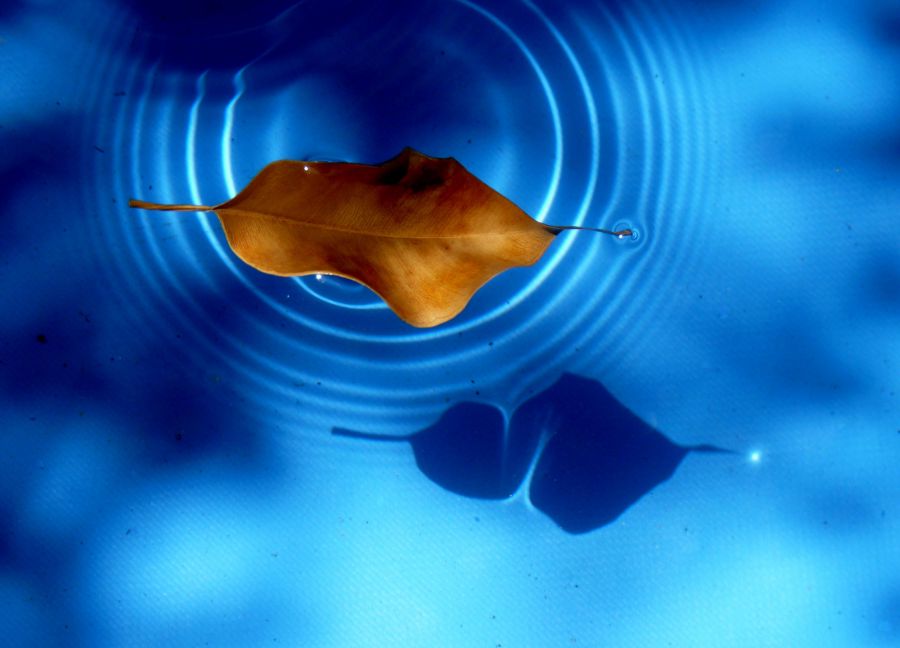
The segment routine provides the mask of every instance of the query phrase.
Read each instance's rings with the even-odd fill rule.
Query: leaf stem
[[[582,226],[567,225],[561,226],[545,225],[547,230],[554,234],[558,234],[563,231],[570,230],[591,231],[610,235],[618,237],[630,237],[633,233],[631,229],[627,229],[615,231],[607,229]]]
[[[129,207],[149,210],[172,211],[211,211],[215,208],[211,206],[182,204],[162,204],[143,201],[141,200],[131,199],[129,202]]]
[[[405,441],[410,441],[413,435],[408,435],[389,436],[357,431],[336,427],[331,430],[333,435],[365,440],[376,441],[386,441],[390,442]]]

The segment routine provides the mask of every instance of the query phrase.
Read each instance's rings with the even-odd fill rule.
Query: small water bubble
[[[619,240],[626,240],[636,242],[640,240],[641,236],[641,231],[636,227],[627,221],[617,221],[613,227],[613,230],[617,232],[619,231],[628,230],[631,232],[630,236],[624,235],[620,235],[616,237]]]
[[[360,309],[386,308],[383,301],[373,292],[360,283],[336,275],[325,273],[314,273],[308,276],[299,276],[294,279],[297,286],[313,296],[323,301],[334,305]]]

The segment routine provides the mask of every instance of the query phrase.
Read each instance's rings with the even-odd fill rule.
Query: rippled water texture
[[[900,480],[895,469],[900,455],[900,259],[900,7],[889,0],[823,3],[560,0],[328,0],[200,3],[144,0],[73,3],[16,0],[0,6],[0,203],[5,227],[0,243],[0,394],[0,524],[0,633],[26,645],[510,646],[888,646],[900,641]],[[407,146],[458,161],[544,223],[635,230],[627,240],[578,231],[561,234],[538,265],[507,271],[480,290],[459,318],[431,330],[406,326],[368,289],[334,277],[279,278],[259,273],[234,257],[213,214],[130,211],[127,199],[216,205],[237,193],[265,164],[278,158],[383,162]],[[603,437],[627,465],[619,468],[585,430],[588,410],[559,395],[572,384],[620,404],[615,420],[636,421]],[[454,422],[478,420],[496,432],[496,457],[475,442],[465,453],[452,444]],[[493,468],[516,462],[515,479],[493,473],[496,493],[465,471],[468,461]],[[380,443],[369,437],[398,437],[438,429],[436,444]],[[549,415],[512,420],[527,402]],[[640,495],[603,494],[627,484]],[[649,446],[629,444],[639,430]]]
[[[591,12],[551,12],[529,3],[440,2],[397,2],[392,17],[367,3],[301,3],[249,33],[173,48],[153,37],[136,38],[123,59],[111,62],[103,77],[123,94],[105,107],[99,139],[111,150],[99,162],[97,195],[119,197],[215,204],[235,194],[266,162],[283,158],[379,162],[408,144],[435,156],[455,156],[480,177],[544,222],[635,228],[636,238],[621,242],[587,234],[564,234],[537,268],[508,273],[481,291],[458,320],[434,330],[416,331],[399,322],[376,296],[353,284],[327,277],[286,280],[263,276],[234,259],[214,218],[135,214],[101,221],[94,236],[116,252],[116,272],[142,276],[140,298],[127,294],[128,313],[164,335],[174,326],[197,340],[191,360],[202,367],[210,355],[224,355],[245,384],[248,401],[257,410],[278,402],[294,385],[326,379],[327,387],[302,399],[382,426],[396,416],[430,418],[446,397],[472,396],[472,377],[501,404],[514,404],[524,389],[550,380],[579,354],[588,367],[615,361],[621,349],[640,340],[642,321],[679,272],[687,271],[703,245],[698,219],[706,205],[714,123],[700,118],[706,80],[676,20],[664,14],[649,28],[645,13],[625,14],[595,6]],[[235,323],[213,340],[205,334],[227,302]],[[220,49],[233,59],[235,42],[246,53],[240,64],[218,65]],[[627,331],[610,346],[609,328],[627,322]],[[264,418],[289,416],[291,424],[310,422],[282,409]],[[197,304],[198,291],[219,303],[209,309]],[[658,255],[670,259],[666,266],[649,262]],[[698,245],[682,246],[683,237],[695,237]],[[674,173],[677,166],[693,168],[692,174]]]

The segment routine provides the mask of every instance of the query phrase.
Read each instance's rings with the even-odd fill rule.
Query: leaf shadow
[[[385,437],[339,428],[331,430],[337,436],[376,441],[401,441],[410,443],[419,469],[434,483],[456,494],[481,499],[506,499],[516,493],[526,479],[528,483],[529,501],[567,533],[578,534],[597,530],[615,521],[649,492],[671,478],[689,452],[728,452],[708,445],[688,447],[675,444],[619,403],[598,381],[565,373],[553,386],[524,403],[513,414],[507,426],[500,409],[483,403],[465,402],[450,407],[434,425],[407,436]]]

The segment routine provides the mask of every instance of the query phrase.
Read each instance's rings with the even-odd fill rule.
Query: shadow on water
[[[51,232],[60,230],[58,214],[49,213],[51,197],[58,197],[59,188],[69,179],[73,182],[80,172],[72,134],[81,126],[79,121],[73,114],[56,114],[52,120],[0,124],[0,147],[12,154],[0,156],[0,209],[4,215],[4,234],[0,239],[0,267],[6,266],[12,253],[28,249],[22,242],[30,238],[38,245],[31,249],[38,249],[47,236],[39,236],[39,228],[52,226]],[[26,201],[30,210],[21,208]]]
[[[156,32],[187,37],[202,33],[206,35],[214,35],[230,33],[239,33],[255,26],[263,25],[294,5],[299,4],[297,0],[124,0],[120,3],[126,7],[140,20],[142,28],[152,32]]]
[[[887,248],[870,255],[867,260],[866,277],[862,283],[866,288],[866,296],[871,307],[892,314],[900,313],[900,264],[896,256],[896,250],[892,248]]]
[[[384,437],[337,428],[332,431],[337,435],[370,440],[408,441],[412,447],[418,467],[431,480],[449,491],[465,496],[486,499],[506,499],[515,493],[525,476],[539,439],[531,430],[512,429],[507,437],[504,416],[495,406],[465,401],[448,409],[434,425],[411,435],[399,437]]]
[[[238,68],[266,53],[268,63],[285,74],[327,70],[331,65],[361,47],[359,33],[366,34],[369,55],[383,62],[384,50],[375,45],[410,37],[410,26],[418,15],[424,19],[440,8],[438,3],[403,0],[392,3],[389,11],[381,5],[353,0],[334,0],[327,3],[292,0],[266,0],[259,2],[224,0],[209,2],[180,2],[176,0],[121,0],[119,4],[138,21],[138,35],[150,48],[151,59],[159,57],[161,66],[181,71],[230,70]],[[391,23],[396,17],[403,29],[391,34]],[[369,62],[361,57],[357,63],[364,67]],[[379,25],[377,32],[371,25]],[[346,37],[355,33],[353,40]]]
[[[75,585],[85,560],[85,546],[97,546],[97,534],[140,484],[157,482],[177,492],[184,479],[203,472],[206,466],[215,464],[232,484],[249,478],[261,485],[277,472],[263,436],[256,434],[237,393],[227,393],[228,374],[211,366],[192,373],[174,359],[187,350],[190,340],[144,344],[134,336],[120,337],[109,332],[116,310],[86,289],[77,300],[58,299],[31,319],[0,328],[5,343],[0,349],[0,406],[16,429],[2,445],[0,508],[0,579],[22,583],[33,593],[48,636],[30,645],[64,645],[92,645],[92,630],[77,621],[84,615]],[[46,516],[36,505],[52,485],[62,480],[65,490],[52,495],[53,507],[63,507],[67,519],[60,524],[34,523],[34,516]],[[103,458],[95,478],[113,488],[90,488],[76,465],[95,456]],[[91,444],[96,434],[108,440],[110,450]],[[229,327],[228,319],[220,317],[216,324]],[[83,310],[83,300],[91,304],[89,313]],[[221,296],[200,298],[217,302]]]
[[[6,428],[0,444],[0,605],[31,596],[28,610],[39,621],[0,626],[19,645],[91,645],[91,630],[78,622],[83,604],[75,582],[86,548],[132,490],[161,478],[177,490],[181,479],[214,462],[232,479],[269,476],[273,463],[262,436],[257,436],[236,389],[229,385],[229,373],[212,359],[198,371],[178,360],[196,341],[173,335],[154,338],[123,326],[123,308],[83,256],[92,241],[82,223],[91,217],[72,196],[79,196],[80,156],[74,140],[82,124],[75,118],[60,118],[51,123],[25,123],[0,130],[0,149],[17,154],[0,162],[0,204],[6,221],[0,248],[1,288],[13,315],[0,321],[0,415]],[[237,325],[220,305],[239,301],[241,294],[216,294],[199,284],[190,288],[199,309],[216,313],[216,329],[199,333],[210,338]],[[65,513],[65,520],[47,520],[41,496]],[[101,465],[79,470],[81,463],[97,458]],[[108,485],[93,489],[91,482]]]
[[[121,337],[109,332],[117,316],[114,309],[92,290],[84,290],[77,300],[58,298],[27,321],[0,327],[4,343],[0,348],[0,406],[15,429],[3,445],[0,511],[0,579],[25,583],[34,596],[50,637],[29,645],[63,645],[91,645],[91,631],[78,623],[82,604],[72,583],[85,559],[85,545],[96,546],[96,533],[122,505],[122,498],[145,483],[161,480],[177,492],[183,479],[204,471],[206,465],[220,466],[225,476],[237,483],[248,477],[265,484],[274,465],[264,441],[245,414],[239,394],[227,393],[228,374],[211,366],[192,373],[174,360],[191,342],[174,340],[147,344],[132,336]],[[34,524],[36,502],[50,486],[73,472],[77,475],[52,500],[72,521],[61,525]],[[100,464],[96,478],[114,488],[90,489],[75,466],[95,453],[110,464]],[[108,439],[110,451],[94,450],[91,439],[97,434]],[[228,321],[219,317],[218,325],[228,327]],[[222,296],[205,298],[217,302]],[[61,538],[60,529],[70,530]],[[86,489],[87,499],[78,497]]]
[[[118,433],[139,435],[146,463],[176,463],[213,455],[234,454],[249,459],[259,458],[259,450],[233,413],[241,407],[239,395],[222,396],[229,389],[226,371],[217,371],[213,362],[201,372],[191,373],[173,360],[189,349],[190,341],[175,338],[148,347],[129,337],[118,337],[109,333],[110,323],[115,314],[102,300],[102,296],[84,291],[77,300],[60,297],[28,321],[18,322],[15,328],[3,326],[4,343],[0,348],[0,382],[5,402],[38,422],[48,407],[56,412],[62,409],[75,416],[94,414],[113,415],[128,422],[128,428]],[[225,297],[218,295],[204,297],[198,294],[198,304],[202,309],[208,300],[212,309]],[[227,319],[218,308],[218,324],[228,326]]]
[[[54,210],[81,193],[75,136],[85,125],[70,117],[0,129],[0,150],[16,152],[0,160],[0,209],[4,214],[4,235],[0,244],[0,268],[28,288],[16,291],[38,305],[21,316],[22,302],[0,325],[0,400],[8,429],[0,463],[0,576],[4,584],[26,581],[28,589],[9,588],[17,600],[42,610],[39,626],[49,628],[53,641],[20,641],[18,645],[93,645],[88,623],[62,631],[81,609],[75,563],[87,561],[81,548],[117,509],[123,491],[159,475],[202,466],[206,459],[226,459],[232,476],[260,475],[268,469],[264,439],[250,433],[238,395],[221,407],[229,371],[216,369],[213,359],[196,374],[174,359],[193,343],[173,336],[164,340],[116,330],[122,315],[96,277],[58,243],[65,237],[79,236],[76,217],[89,215]],[[427,33],[397,32],[378,3],[266,1],[259,3],[229,1],[189,2],[137,0],[121,3],[132,9],[150,51],[147,61],[162,55],[162,66],[188,73],[210,69],[231,72],[271,50],[255,81],[262,90],[276,89],[304,74],[326,77],[369,111],[371,150],[381,150],[412,144],[423,123],[447,126],[461,103],[480,103],[465,96],[465,76],[448,76],[453,64],[438,64],[442,43],[429,43],[425,50],[410,46],[427,40]],[[514,496],[527,481],[529,499],[567,533],[583,533],[609,525],[654,488],[671,478],[689,452],[724,452],[708,446],[686,447],[674,443],[618,403],[600,383],[566,374],[554,386],[523,404],[507,422],[496,406],[467,402],[450,407],[434,425],[400,439],[410,444],[421,472],[440,487],[467,497],[501,500]],[[79,422],[131,441],[123,478],[87,503],[67,496],[63,503],[80,512],[69,536],[45,535],[21,521],[49,449],[56,448],[66,425]],[[828,353],[827,338],[810,338],[817,320],[808,313],[794,317],[786,310],[778,316],[779,350],[800,355],[795,369],[786,371],[768,355],[740,350],[730,360],[789,400],[811,389],[816,396],[827,392],[846,368]],[[872,265],[871,298],[894,314],[900,274],[887,249]],[[189,288],[200,312],[217,312],[216,326],[226,331],[238,327],[218,305],[240,301],[241,295],[208,294],[200,285]],[[440,4],[404,1],[393,4],[394,12],[410,11],[403,24],[427,24],[428,13]],[[431,74],[447,80],[448,95],[415,102]],[[894,11],[890,23],[878,22],[887,40],[897,43],[900,23]],[[883,606],[885,618],[897,619],[900,597],[893,592]],[[9,18],[26,5],[15,0],[0,5],[0,18]],[[366,24],[379,25],[372,39],[348,39]],[[337,435],[385,441],[380,437],[335,428]],[[321,32],[305,40],[304,20]],[[740,332],[751,339],[759,324],[751,322]],[[277,18],[286,7],[296,4],[305,9]],[[748,349],[728,337],[721,348]],[[412,50],[421,56],[412,62],[400,58]],[[709,1],[729,14],[730,3]],[[895,130],[888,149],[899,152]],[[68,463],[82,458],[70,452]]]
[[[100,411],[119,411],[148,438],[158,439],[162,430],[171,430],[171,444],[178,444],[179,454],[189,447],[201,454],[240,440],[228,437],[230,415],[222,411],[220,419],[209,403],[213,392],[222,390],[221,382],[209,378],[216,370],[208,368],[204,376],[182,376],[171,361],[192,344],[173,333],[170,340],[156,342],[166,348],[147,348],[148,342],[117,326],[121,304],[113,303],[105,286],[96,280],[90,263],[80,257],[91,243],[81,224],[93,214],[80,213],[78,202],[69,203],[67,196],[78,196],[81,158],[72,138],[81,126],[75,117],[61,117],[50,123],[28,123],[0,131],[0,147],[17,155],[0,161],[0,207],[5,215],[0,262],[7,273],[4,287],[28,302],[28,309],[17,308],[17,317],[0,321],[0,399],[17,408],[51,399],[54,405],[71,403],[73,414],[89,405]],[[243,293],[234,285],[234,294],[211,293],[204,285],[191,288],[199,310],[213,312],[219,327],[230,327],[232,310],[221,305],[239,303]]]
[[[900,638],[900,583],[886,591],[879,602],[868,616],[872,621],[872,632],[873,638],[879,641],[879,645],[895,645]]]
[[[884,42],[889,45],[896,46],[900,46],[900,5],[890,0],[876,0],[868,6],[869,14],[869,24],[875,36],[880,38]]]
[[[0,4],[0,20],[8,20],[14,17],[25,9],[25,4],[24,0],[4,0],[4,2]]]
[[[552,387],[523,405],[513,416],[512,426],[537,429],[541,421],[548,421],[552,435],[541,452],[530,484],[530,498],[535,507],[544,512],[565,530],[574,533],[586,532],[610,524],[645,495],[670,478],[689,452],[727,452],[708,445],[687,447],[676,444],[648,425],[620,403],[599,382],[566,374]]]
[[[124,2],[139,20],[154,16],[148,27],[140,26],[134,51],[145,61],[180,74],[200,74],[209,71],[233,75],[248,66],[247,82],[257,100],[271,94],[279,102],[286,89],[301,88],[339,103],[343,110],[333,115],[360,132],[360,161],[375,162],[393,155],[405,146],[422,147],[422,139],[439,128],[441,132],[465,131],[467,137],[475,137],[488,120],[480,106],[492,99],[478,90],[484,64],[478,54],[454,41],[469,42],[487,28],[482,21],[472,22],[468,13],[453,2],[398,0],[387,11],[383,5],[355,0],[335,0],[331,2],[270,2],[264,15],[275,14],[267,20],[239,20],[245,11],[210,13],[209,23],[200,8],[180,13],[180,3],[167,2],[171,9],[148,2]],[[510,41],[498,44],[499,56],[513,56],[516,48]],[[517,86],[517,76],[523,69],[513,66],[504,82]],[[182,16],[179,20],[162,20],[162,14]],[[305,108],[298,105],[297,118],[303,121]],[[304,158],[302,149],[291,155]],[[321,113],[310,105],[312,116]],[[251,3],[227,3],[248,7]]]
[[[530,479],[529,494],[532,504],[568,533],[586,533],[611,523],[653,489],[670,478],[689,452],[728,452],[711,446],[686,447],[677,445],[637,417],[614,398],[599,382],[566,373],[550,388],[526,402],[515,411],[507,428],[502,413],[494,406],[469,402],[454,405],[433,425],[409,436],[386,437],[337,428],[332,432],[339,436],[378,441],[405,441],[411,444],[418,466],[429,479],[449,491],[469,497],[488,499],[506,499],[518,490],[538,456]]]

